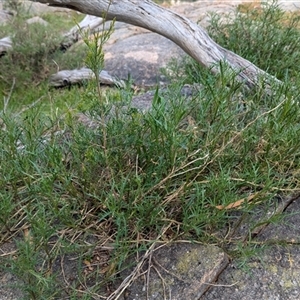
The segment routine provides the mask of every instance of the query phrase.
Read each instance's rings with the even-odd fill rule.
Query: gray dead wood
[[[90,15],[86,15],[84,19],[77,25],[72,28],[68,32],[64,34],[63,39],[63,40],[60,45],[60,49],[64,51],[66,50],[81,39],[81,33],[86,32],[90,33],[88,34],[93,34],[99,27],[104,22],[103,18],[95,16]]]
[[[206,68],[210,68],[213,73],[220,73],[220,62],[226,61],[231,68],[237,73],[236,77],[238,81],[245,83],[247,87],[251,88],[261,85],[261,78],[264,78],[265,89],[270,93],[271,82],[274,81],[280,83],[276,78],[263,71],[247,60],[230,51],[225,49],[216,43],[210,38],[205,30],[195,23],[180,15],[165,8],[163,8],[148,0],[123,0],[121,1],[113,0],[30,0],[33,1],[51,5],[52,6],[64,7],[82,12],[82,13],[101,17],[107,12],[106,19],[110,20],[114,18],[119,21],[142,27],[166,37],[174,42],[184,50],[188,54]]]
[[[1,39],[0,40],[0,57],[6,54],[8,51],[12,49],[12,41],[10,37],[5,37]]]
[[[81,84],[85,81],[91,80],[95,77],[94,74],[91,69],[87,68],[80,68],[82,69],[68,70],[64,70],[60,71],[55,74],[51,75],[49,81],[49,85],[56,88],[70,86],[76,84]],[[107,85],[114,85],[120,87],[125,87],[125,83],[121,80],[119,80],[109,75],[107,71],[103,70],[100,73],[100,83]]]

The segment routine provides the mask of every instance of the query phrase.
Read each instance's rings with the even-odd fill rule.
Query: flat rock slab
[[[299,260],[300,254],[300,246],[295,247],[290,245],[282,246],[277,245],[270,248],[266,246],[264,251],[262,251],[248,262],[239,264],[238,262],[230,264],[219,277],[218,281],[200,300],[251,300],[255,299],[264,300],[300,300],[300,264]]]
[[[279,225],[277,224],[270,224],[261,232],[257,238],[258,241],[266,243],[271,243],[273,242],[282,243],[282,242],[293,245],[293,244],[298,245],[300,244],[300,198],[297,198],[290,204],[283,214]],[[299,258],[300,260],[300,255]]]
[[[226,268],[219,277],[217,282],[200,300],[249,300],[258,299],[267,300],[271,299],[286,300],[300,299],[300,231],[299,227],[300,221],[300,198],[296,198],[287,208],[282,215],[282,219],[266,226],[258,235],[254,240],[249,241],[249,246],[252,250],[256,245],[256,251],[249,256],[249,260],[245,257],[245,262],[241,261],[237,258]],[[240,243],[240,251],[247,247],[247,243]]]
[[[166,82],[165,76],[161,75],[160,69],[167,66],[166,65],[173,57],[177,59],[185,55],[184,51],[171,41],[157,34],[149,32],[145,32],[145,30],[137,28],[132,28],[132,26],[124,25],[128,30],[125,38],[122,31],[116,30],[112,37],[112,41],[108,42],[105,48],[105,69],[113,76],[123,79],[131,77],[134,83],[139,86],[145,87],[163,83]],[[132,35],[128,36],[131,31]]]
[[[164,246],[155,251],[149,260],[147,264],[146,263],[140,273],[147,272],[144,275],[139,277],[126,291],[126,300],[165,300],[163,299],[194,300],[199,299],[210,287],[217,279],[219,275],[229,263],[228,256],[218,247],[211,245],[203,245],[187,243],[172,243],[174,244]],[[125,278],[129,274],[124,274]]]
[[[24,295],[22,293],[16,286],[19,283],[16,277],[9,273],[6,273],[1,271],[0,274],[0,300],[18,300],[23,299]]]

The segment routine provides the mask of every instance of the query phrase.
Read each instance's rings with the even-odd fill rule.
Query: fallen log
[[[49,79],[49,85],[54,88],[67,87],[78,84],[80,85],[84,82],[95,78],[95,76],[92,70],[88,68],[80,68],[82,69],[68,70],[64,70],[60,71],[55,74],[51,75]],[[109,75],[107,71],[103,70],[99,73],[100,84],[111,85],[124,88],[125,86],[125,82]]]
[[[12,49],[12,39],[9,37],[5,37],[1,39],[0,40],[0,57],[4,56],[8,51]]]
[[[262,78],[264,78],[264,87],[269,94],[271,87],[271,82],[275,82],[280,83],[280,81],[257,67],[249,61],[228,50],[225,49],[213,41],[209,36],[205,30],[195,23],[184,17],[170,10],[161,7],[149,0],[125,0],[121,1],[111,0],[95,0],[91,1],[81,0],[31,0],[31,1],[43,3],[52,6],[64,7],[78,11],[87,14],[102,17],[105,13],[107,21],[115,18],[120,21],[145,28],[153,32],[160,34],[173,41],[198,62],[206,68],[210,68],[213,73],[220,73],[220,62],[226,61],[226,62],[236,74],[236,79],[250,88],[262,85]]]
[[[88,31],[89,34],[93,34],[96,30],[98,30],[99,26],[103,24],[104,21],[103,18],[98,17],[90,15],[86,15],[84,19],[77,25],[72,28],[67,33],[63,35],[63,40],[60,45],[60,50],[65,51],[82,38],[81,35],[82,32]]]

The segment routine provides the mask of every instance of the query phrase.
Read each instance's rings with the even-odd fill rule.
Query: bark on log
[[[56,88],[70,86],[74,84],[82,84],[85,80],[89,80],[95,77],[93,71],[88,68],[80,68],[82,69],[70,70],[64,70],[60,71],[55,74],[51,75],[49,81],[49,85]],[[102,70],[99,75],[100,83],[107,85],[113,85],[124,88],[125,87],[125,83],[121,80],[119,80],[109,75],[107,71],[103,70]]]
[[[237,73],[236,78],[240,81],[245,83],[247,87],[252,88],[259,85],[263,76],[265,79],[265,88],[269,93],[270,81],[280,82],[274,77],[263,71],[247,60],[226,49],[215,43],[201,27],[188,19],[180,15],[165,8],[163,8],[148,0],[80,0],[31,0],[31,1],[43,3],[52,6],[64,7],[82,12],[86,14],[102,17],[107,11],[106,19],[110,20],[114,18],[119,21],[142,27],[162,35],[176,43],[179,46],[187,53],[206,68],[211,68],[212,72],[217,73],[220,71],[219,66],[220,61],[226,61],[231,68]]]

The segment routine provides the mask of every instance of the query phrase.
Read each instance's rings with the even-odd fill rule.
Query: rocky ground
[[[150,255],[143,253],[146,263],[139,269],[129,270],[121,275],[122,279],[135,272],[141,274],[144,270],[147,275],[137,277],[130,286],[126,288],[123,294],[123,299],[130,300],[162,299],[184,300],[242,299],[246,300],[259,299],[300,299],[300,199],[299,195],[292,195],[288,198],[274,200],[274,209],[271,211],[260,208],[255,221],[265,225],[254,228],[249,228],[249,224],[253,224],[253,220],[243,220],[237,215],[228,230],[228,241],[234,241],[234,246],[227,244],[222,249],[212,245],[205,245],[182,241],[155,248]],[[172,57],[180,58],[184,55],[183,51],[170,41],[154,33],[129,25],[118,23],[115,32],[106,46],[106,70],[116,76],[126,78],[129,73],[137,85],[147,87],[166,80],[160,75],[159,69],[165,66]],[[209,17],[206,12],[227,13],[232,12],[237,4],[246,1],[199,1],[191,3],[182,3],[174,5],[171,9],[195,21],[199,21],[201,25],[206,26]],[[0,300],[14,300],[22,298],[20,292],[7,286],[17,281],[10,273],[0,273]],[[149,93],[134,100],[142,109],[148,107],[153,94]],[[265,218],[269,217],[273,214],[282,214],[283,218],[280,223],[272,224],[264,223]],[[282,1],[284,9],[300,9],[300,1]],[[45,11],[45,6],[35,4],[30,8],[37,16]],[[245,251],[245,256],[249,259],[241,261],[232,254],[238,250]],[[256,256],[246,255],[249,243],[256,248]],[[3,254],[13,250],[9,246],[0,248]],[[58,13],[66,13],[60,9]],[[56,7],[53,11],[58,12]]]
[[[283,218],[280,224],[257,227],[249,231],[248,224],[253,224],[252,220],[242,220],[237,216],[228,233],[229,244],[222,249],[212,245],[204,245],[181,241],[163,247],[154,252],[142,271],[150,273],[146,276],[138,278],[127,290],[127,300],[149,299],[154,300],[160,299],[213,300],[229,300],[278,299],[287,300],[300,298],[300,262],[299,258],[300,250],[299,226],[300,218],[299,210],[300,206],[300,197],[296,196],[280,200],[279,202],[274,201],[274,211],[265,211],[260,207],[255,221],[263,220],[275,213],[283,213]],[[231,247],[239,241],[239,249],[246,254],[249,244],[256,248],[256,255],[250,255],[244,260],[240,260],[231,255],[237,250]],[[230,246],[230,241],[234,242]]]

